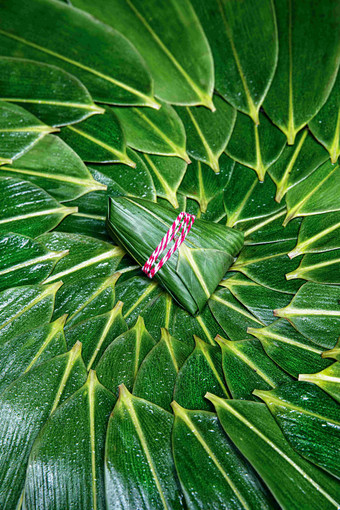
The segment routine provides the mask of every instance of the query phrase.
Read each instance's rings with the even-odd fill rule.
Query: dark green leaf
[[[130,159],[126,153],[126,148],[125,137],[119,122],[111,108],[106,107],[104,111],[104,115],[97,115],[75,126],[67,126],[61,131],[59,136],[69,145],[73,148],[83,161],[95,163],[105,163],[120,162],[135,167],[135,163]]]
[[[301,374],[299,376],[299,381],[306,381],[314,384],[318,386],[331,396],[335,400],[340,404],[340,362],[337,361],[325,369],[317,373]]]
[[[285,510],[307,510],[313,508],[319,508],[330,510],[338,508],[340,500],[340,488],[338,483],[331,477],[305,460],[293,450],[283,435],[279,427],[264,404],[255,402],[225,400],[210,394],[206,396],[214,403],[218,417],[223,427],[231,439],[253,466],[264,481],[279,503],[281,508]]]
[[[94,114],[103,113],[103,109],[95,105],[88,91],[78,79],[61,69],[57,67],[25,59],[0,57],[0,100],[18,104],[26,109],[50,126],[59,126],[80,121]]]
[[[59,66],[79,78],[91,93],[95,101],[112,104],[159,106],[152,98],[152,82],[143,60],[129,41],[113,29],[95,20],[89,15],[63,3],[50,0],[11,0],[0,5],[0,38],[2,54],[8,56],[20,56]]]
[[[161,339],[149,352],[141,364],[134,383],[133,390],[133,394],[137,396],[145,399],[171,412],[171,403],[173,399],[173,393],[177,375],[180,369],[192,350],[191,346],[171,336],[165,328],[162,328],[161,335]]]
[[[103,463],[105,444],[105,434],[108,420],[114,401],[113,395],[99,384],[94,371],[90,371],[86,384],[76,392],[53,413],[35,442],[32,449],[27,470],[24,500],[24,505],[27,510],[34,510],[40,506],[58,509],[78,510],[82,508],[92,508],[98,510],[105,510],[104,468]]]
[[[155,82],[155,94],[164,101],[175,104],[201,104],[213,108],[211,97],[214,85],[212,57],[208,43],[190,2],[186,0],[176,0],[160,3],[156,0],[150,0],[146,3],[142,0],[114,0],[110,2],[99,0],[95,3],[89,0],[72,0],[74,5],[89,12],[97,18],[113,27],[126,36],[133,44],[144,58],[151,72]]]
[[[276,0],[275,5],[277,17],[279,42],[279,58],[275,75],[264,104],[265,109],[272,120],[286,134],[289,144],[293,144],[297,133],[301,129],[313,118],[326,100],[332,88],[337,73],[339,62],[339,54],[340,27],[337,8],[336,4],[331,1],[316,2],[311,9],[310,0]]]
[[[261,113],[259,117],[259,124],[254,124],[253,120],[243,113],[238,112],[234,129],[225,151],[230,157],[242,164],[255,170],[259,180],[263,182],[268,167],[276,161],[283,149],[286,143],[286,139],[279,129],[271,123],[265,115]]]
[[[318,283],[340,284],[340,249],[321,253],[309,254],[304,256],[297,269],[287,274],[286,277],[288,280],[297,278],[301,278]]]
[[[167,508],[175,510],[182,508],[182,496],[180,492],[171,451],[171,432],[173,424],[173,418],[171,414],[157,406],[144,400],[131,395],[125,387],[121,385],[119,398],[109,421],[106,443],[105,464],[106,501],[109,508],[125,510],[129,508],[151,510],[157,508]]]
[[[332,250],[336,248],[340,248],[339,234],[340,224],[340,212],[336,212],[327,214],[307,216],[303,219],[299,233],[297,244],[293,250],[288,254],[291,259],[303,253],[316,253],[324,251]]]

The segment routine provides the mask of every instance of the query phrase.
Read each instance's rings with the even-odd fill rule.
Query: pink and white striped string
[[[185,212],[181,212],[147,261],[142,268],[145,274],[150,278],[152,278],[170,258],[183,242],[188,234],[195,220],[195,216]],[[159,257],[168,245],[175,237],[177,236],[173,245],[159,261],[155,266],[158,257]]]

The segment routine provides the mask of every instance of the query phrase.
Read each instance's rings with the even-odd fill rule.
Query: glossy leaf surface
[[[303,219],[299,233],[297,243],[293,250],[288,255],[292,258],[304,253],[316,253],[340,248],[339,234],[340,230],[340,212],[335,212],[324,215],[318,215],[308,216]]]
[[[299,381],[306,381],[314,384],[318,386],[327,393],[335,400],[340,404],[340,362],[337,361],[318,373],[300,374],[299,377]]]
[[[319,283],[340,284],[340,250],[331,250],[333,251],[306,255],[305,255],[297,269],[292,272],[287,274],[285,278],[289,279],[302,278],[309,281]]]

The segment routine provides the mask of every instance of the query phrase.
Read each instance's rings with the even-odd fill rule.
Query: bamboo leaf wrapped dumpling
[[[179,304],[193,315],[199,314],[243,246],[243,233],[223,225],[195,218],[192,228],[181,245],[154,276]],[[119,242],[134,259],[142,266],[144,265],[178,216],[177,212],[153,202],[147,200],[127,197],[109,198],[107,226],[112,237]],[[167,251],[168,246],[159,258]]]

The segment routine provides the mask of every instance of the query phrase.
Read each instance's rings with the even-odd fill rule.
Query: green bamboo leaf
[[[340,286],[324,285],[308,282],[302,286],[293,298],[290,304],[284,308],[275,310],[274,313],[277,317],[283,317],[289,320],[298,331],[315,342],[325,345],[325,347],[332,348],[339,336],[340,314]]]
[[[59,232],[52,232],[39,237],[39,242],[48,249],[55,251],[60,251],[69,250],[68,254],[56,264],[51,274],[45,281],[45,283],[51,283],[62,279],[63,283],[78,282],[84,278],[88,279],[98,277],[110,276],[114,274],[120,261],[124,254],[121,248],[97,239],[81,235],[73,234],[66,234]]]
[[[262,478],[282,508],[286,510],[306,510],[312,508],[321,508],[327,510],[338,508],[340,499],[340,491],[339,484],[331,477],[305,460],[293,450],[283,435],[279,427],[264,404],[255,402],[225,400],[210,394],[207,396],[215,406],[218,417],[225,431]]]
[[[296,218],[290,222],[284,227],[282,226],[282,222],[286,213],[286,209],[284,208],[277,213],[272,215],[273,216],[266,217],[261,220],[248,221],[243,224],[239,222],[238,227],[245,234],[245,245],[251,245],[264,244],[291,240],[296,241],[299,233],[300,226],[302,222],[302,218]]]
[[[36,143],[46,135],[57,130],[44,124],[33,115],[19,106],[13,104],[0,101],[0,165],[5,164],[11,164],[14,160],[32,147]]]
[[[91,369],[95,369],[97,364],[106,348],[110,345],[112,341],[122,334],[128,329],[121,312],[123,303],[118,302],[112,310],[103,314],[94,316],[84,320],[71,327],[65,327],[65,333],[66,343],[69,348],[75,344],[77,339],[81,338],[83,347],[83,359],[88,371]]]
[[[301,374],[299,376],[299,381],[306,381],[314,384],[318,386],[327,393],[335,400],[340,404],[340,362],[338,361],[321,371],[317,373]]]
[[[218,174],[220,170],[219,163],[219,158],[223,152],[228,142],[234,127],[236,116],[236,111],[219,96],[215,95],[213,100],[216,110],[212,112],[203,107],[177,107],[176,110],[182,121],[185,128],[187,139],[187,151],[190,156],[206,164],[214,170]]]
[[[298,268],[291,272],[285,275],[288,280],[297,278],[301,278],[318,283],[340,284],[340,249],[332,251],[305,255],[299,265]]]
[[[273,322],[273,314],[274,306],[281,307],[278,303],[282,303],[282,307],[286,306],[291,301],[291,296],[287,294],[270,289],[251,280],[242,274],[233,274],[231,277],[221,281],[219,285],[228,289],[229,289],[233,296],[259,320],[264,324],[267,325]]]
[[[260,508],[267,509],[272,508],[271,496],[265,491],[252,468],[242,458],[228,439],[214,414],[204,411],[192,411],[184,409],[174,401],[172,405],[175,417],[172,438],[175,464],[187,505],[190,510],[205,508],[234,509],[240,509]],[[207,483],[207,480],[214,480],[213,484]]]
[[[31,183],[22,180],[5,177],[0,177],[0,202],[2,206],[0,213],[0,233],[5,234],[9,232],[35,237],[54,228],[64,217],[71,213],[76,211],[77,207],[67,207],[59,203],[55,199],[42,189]]]
[[[288,212],[283,224],[284,226],[293,218],[297,216],[305,216],[323,213],[338,211],[340,207],[338,198],[340,186],[340,172],[338,164],[333,165],[329,160],[313,172],[307,179],[296,186],[287,193],[286,200]]]
[[[72,200],[91,191],[96,190],[105,189],[105,185],[95,181],[90,173],[82,161],[72,149],[56,136],[48,135],[41,140],[28,152],[21,156],[11,165],[5,165],[0,167],[0,176],[13,177],[29,181],[33,184],[42,188],[55,198],[62,202]]]
[[[41,283],[50,274],[55,264],[64,256],[69,252],[65,251],[58,252],[50,251],[34,240],[28,237],[17,234],[8,233],[0,236],[0,291],[11,287]]]
[[[275,4],[278,26],[279,45],[280,49],[278,63],[274,78],[264,103],[264,107],[272,121],[286,134],[289,144],[293,144],[297,133],[301,129],[312,119],[325,102],[335,81],[339,63],[339,25],[336,5],[329,1],[321,2],[311,8],[309,0],[290,0],[280,1],[276,0]]]
[[[284,241],[271,243],[245,246],[235,263],[231,266],[230,270],[240,272],[256,282],[271,289],[289,294],[294,294],[299,288],[303,282],[303,280],[289,281],[284,277],[286,273],[296,268],[300,259],[296,260],[291,260],[287,255],[289,251],[294,247],[295,241]]]
[[[332,163],[335,163],[339,157],[340,153],[340,75],[339,71],[332,90],[326,102],[316,115],[309,123],[309,127],[316,139],[326,148],[330,155]]]
[[[276,161],[272,164],[268,170],[270,176],[276,185],[277,189],[275,198],[277,202],[281,202],[282,199],[288,191],[311,174],[317,168],[329,158],[326,150],[317,142],[306,128],[298,134],[294,146],[286,146]]]
[[[118,120],[111,108],[107,107],[104,110],[104,115],[96,115],[75,126],[67,126],[61,130],[59,136],[80,156],[83,161],[94,163],[114,163],[119,162],[130,166],[135,167],[135,163],[128,156],[126,152],[126,145],[124,133]]]
[[[216,88],[222,96],[226,99],[237,109],[251,116],[255,123],[258,123],[259,110],[273,78],[276,65],[278,52],[275,13],[272,3],[268,0],[261,2],[261,5],[255,4],[249,0],[241,3],[237,1],[217,0],[206,2],[198,0],[191,0],[208,38],[214,58]],[[250,40],[252,44],[247,44]]]
[[[340,472],[338,460],[338,455],[340,447],[340,417],[338,404],[317,387],[306,383],[291,382],[271,391],[256,390],[254,394],[263,400],[278,423],[287,440],[297,452],[311,462],[324,469],[340,479]]]
[[[157,406],[130,394],[124,385],[120,385],[120,395],[109,421],[106,441],[105,464],[105,475],[106,499],[108,507],[117,509],[138,508],[148,509],[161,508],[178,509],[183,508],[181,495],[171,451],[171,432],[173,424],[173,418],[171,414]]]
[[[191,346],[171,336],[165,328],[161,329],[161,339],[150,351],[145,357],[141,364],[134,382],[133,390],[133,394],[139,397],[149,401],[171,412],[171,404],[177,375],[183,364],[192,351]]]
[[[155,345],[155,341],[148,332],[145,326],[143,318],[139,316],[134,327],[126,331],[128,327],[125,327],[125,332],[116,337],[107,348],[101,357],[97,366],[97,374],[100,381],[105,387],[112,391],[114,395],[118,395],[118,386],[123,383],[131,392],[139,368],[145,357]]]
[[[190,164],[190,160],[186,152],[186,134],[181,120],[173,108],[165,103],[161,103],[161,108],[158,110],[135,108],[112,108],[120,122],[126,137],[127,145],[137,150],[148,153],[153,154],[173,156],[178,156]]]
[[[151,173],[144,159],[134,151],[128,148],[127,153],[136,166],[136,168],[128,167],[122,164],[91,165],[88,169],[95,181],[101,185],[103,189],[91,192],[73,201],[69,204],[77,207],[78,211],[67,218],[60,225],[58,229],[63,232],[75,233],[79,233],[105,240],[110,240],[105,226],[107,211],[107,202],[109,197],[120,196],[132,196],[144,198],[149,200],[156,201],[156,192]]]
[[[308,216],[303,219],[299,233],[297,243],[293,250],[288,254],[291,259],[301,254],[308,253],[316,253],[335,249],[340,247],[338,231],[340,228],[340,212],[335,212],[326,214]]]
[[[18,104],[26,109],[50,126],[59,126],[80,121],[92,115],[103,113],[103,109],[95,105],[89,93],[85,87],[77,78],[57,67],[25,59],[0,57],[0,100]]]
[[[160,156],[151,155],[146,153],[141,155],[142,160],[144,161],[152,177],[157,196],[166,199],[174,207],[178,209],[179,205],[177,197],[177,192],[183,178],[187,171],[187,163],[182,159],[174,157]]]
[[[247,225],[251,221],[253,227],[253,222],[260,223],[266,220],[269,215],[279,213],[285,208],[274,202],[275,186],[267,175],[263,183],[259,183],[257,176],[248,168],[238,163],[236,163],[233,169],[230,179],[227,184],[224,195],[224,202],[227,215],[227,225],[239,227],[243,229],[243,225]]]
[[[217,290],[211,297],[208,303],[212,314],[228,336],[233,340],[242,340],[248,338],[252,338],[247,333],[247,327],[260,327],[264,325],[264,323],[249,312],[232,294],[229,289],[225,288]]]
[[[53,314],[53,319],[59,318],[67,313],[67,318],[66,323],[69,328],[85,320],[110,311],[114,307],[115,301],[115,285],[119,277],[119,272],[109,277],[97,277],[89,279],[80,279],[69,283],[60,288],[57,292]]]
[[[180,247],[160,270],[155,277],[176,300],[182,306],[193,315],[199,314],[243,244],[243,236],[237,231],[212,222],[196,219],[190,231],[189,235]],[[170,209],[146,200],[122,197],[114,199],[110,199],[107,225],[109,231],[125,248],[141,266],[146,262],[155,248],[174,222],[178,213]]]
[[[62,284],[62,282],[56,282],[49,285],[31,285],[12,288],[4,290],[0,293],[0,342],[2,343],[22,334],[39,326],[50,322],[52,316],[56,292]]]
[[[24,505],[27,510],[34,510],[39,505],[48,506],[52,508],[66,508],[73,510],[84,508],[105,509],[104,467],[103,462],[105,446],[105,435],[107,423],[114,400],[113,395],[99,384],[94,371],[90,371],[86,383],[55,411],[48,420],[33,446],[29,460],[27,471],[24,500]],[[46,492],[46,487],[50,487],[53,491]]]
[[[220,159],[220,171],[217,175],[206,165],[200,162],[194,160],[188,167],[180,187],[180,192],[198,202],[201,212],[207,212],[208,206],[213,204],[213,208],[225,214],[223,195],[224,190],[228,185],[235,164],[232,159],[223,154]]]
[[[156,108],[160,107],[152,98],[152,82],[143,60],[129,41],[118,32],[95,20],[89,15],[61,2],[40,0],[28,1],[15,0],[2,4],[0,8],[1,27],[0,34],[2,53],[7,56],[19,56],[59,66],[77,77],[88,89],[95,101],[111,104],[138,105],[146,105]]]
[[[11,338],[6,342],[0,344],[0,393],[11,383],[29,370],[34,366],[66,352],[67,350],[63,329],[66,318],[66,314],[52,323],[46,324],[13,338]]]
[[[231,158],[242,164],[255,170],[258,178],[261,182],[263,181],[267,170],[277,159],[280,155],[286,143],[286,139],[280,130],[270,122],[264,114],[260,113],[259,122],[256,124],[245,114],[238,112],[234,128],[231,136],[225,151]]]
[[[98,19],[110,25],[124,35],[130,40],[144,58],[150,70],[155,83],[155,94],[164,101],[175,104],[202,104],[213,110],[212,97],[214,83],[213,72],[213,62],[211,52],[203,31],[190,2],[186,0],[175,0],[161,4],[155,0],[146,3],[141,0],[115,0],[108,3],[104,0],[99,0],[95,3],[88,0],[72,0],[74,5],[89,12]],[[181,34],[180,38],[174,36],[174,34]]]
[[[222,365],[225,379],[232,395],[236,399],[257,400],[253,395],[254,389],[263,389],[265,390],[275,388],[281,384],[288,382],[292,379],[276,365],[265,353],[259,341],[255,339],[250,340],[230,341],[218,336],[215,341],[220,345],[222,352]]]
[[[174,390],[174,400],[180,405],[189,409],[198,409],[211,410],[211,406],[204,398],[206,391],[213,391],[217,394],[223,397],[230,397],[225,383],[222,368],[222,361],[220,347],[209,345],[195,335],[195,349],[187,359],[178,373]]]
[[[310,372],[325,369],[330,363],[330,361],[322,358],[322,354],[326,345],[321,345],[310,340],[297,331],[285,320],[277,320],[270,325],[260,329],[254,328],[248,328],[248,332],[259,339],[268,356],[284,370],[294,377],[298,377],[299,373],[304,372]]]
[[[81,357],[81,344],[76,344],[72,350],[34,367],[10,385],[0,396],[1,427],[0,436],[0,442],[2,454],[0,461],[0,498],[1,506],[4,510],[21,507],[27,463],[32,446],[40,430],[50,415],[58,405],[83,384],[86,377],[86,372]]]

